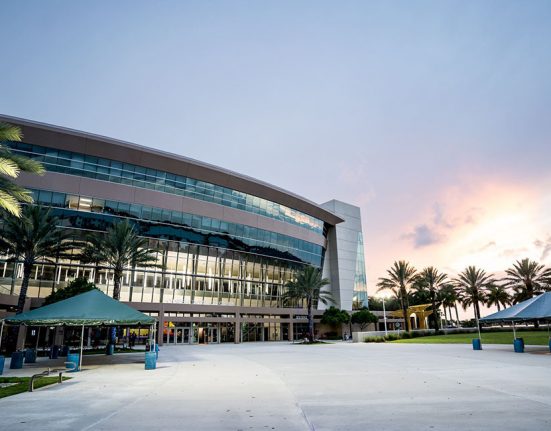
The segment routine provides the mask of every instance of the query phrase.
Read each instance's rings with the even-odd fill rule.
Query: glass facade
[[[246,211],[303,227],[320,234],[323,232],[323,221],[302,212],[262,198],[203,181],[167,172],[112,160],[20,142],[8,142],[14,153],[26,156],[41,162],[48,171],[90,178],[160,191],[214,203]]]
[[[307,263],[321,268],[323,250],[321,246],[289,236],[253,227],[177,211],[173,211],[142,205],[99,199],[43,190],[33,190],[34,201],[38,204],[54,208],[54,214],[59,217],[63,226],[91,230],[106,230],[108,226],[122,218],[133,220],[142,236],[157,238],[163,238],[224,247],[230,249],[248,251]]]
[[[368,299],[365,264],[363,236],[361,232],[358,232],[355,273],[354,282],[354,286],[353,307],[358,309],[364,307],[368,307]]]

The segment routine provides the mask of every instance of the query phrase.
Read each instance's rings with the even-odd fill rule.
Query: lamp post
[[[385,307],[385,298],[386,297],[382,296],[383,314],[384,324],[385,336],[387,336],[388,335],[387,326],[386,310]]]

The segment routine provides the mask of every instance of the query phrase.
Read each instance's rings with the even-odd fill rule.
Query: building
[[[287,308],[282,299],[286,283],[305,263],[321,268],[331,281],[330,288],[341,308],[351,311],[353,299],[367,305],[365,270],[359,208],[336,201],[318,205],[292,193],[241,174],[177,155],[87,133],[0,115],[0,120],[21,126],[24,136],[23,142],[7,142],[14,152],[41,161],[48,171],[44,177],[22,174],[17,182],[33,191],[36,204],[51,207],[63,227],[71,230],[75,239],[83,239],[89,231],[102,232],[115,221],[129,218],[157,253],[159,268],[128,268],[123,281],[121,300],[159,319],[159,343],[232,342],[295,339],[305,329],[306,313],[303,308]],[[43,298],[76,277],[85,275],[107,294],[112,294],[112,275],[105,267],[81,264],[75,256],[57,256],[36,266],[28,292],[27,309],[39,306]],[[5,255],[0,257],[0,313],[9,313],[17,299],[22,272],[21,264],[9,262]]]

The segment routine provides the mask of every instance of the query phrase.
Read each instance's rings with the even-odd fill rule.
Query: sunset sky
[[[0,73],[0,112],[114,137],[196,158],[259,178],[319,202],[334,198],[358,205],[362,209],[369,291],[374,293],[376,281],[396,259],[406,259],[419,268],[432,264],[453,276],[469,264],[497,274],[525,256],[551,265],[551,1],[369,1],[185,2],[181,1],[137,2],[3,1],[0,36],[4,43],[4,61]]]

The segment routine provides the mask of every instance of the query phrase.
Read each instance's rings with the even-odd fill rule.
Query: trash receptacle
[[[152,370],[156,369],[156,352],[152,352],[146,351],[145,354],[145,370]]]
[[[23,368],[24,355],[24,351],[15,351],[17,352],[13,352],[11,356],[10,369],[19,369]]]
[[[473,350],[482,350],[481,342],[480,338],[474,338],[476,339],[472,339],[472,342]]]
[[[36,363],[37,353],[35,349],[32,349],[30,348],[25,350],[25,357],[24,362],[27,363]]]
[[[5,363],[5,358],[4,356],[0,354],[0,375],[4,374],[3,373],[3,371]]]
[[[65,357],[68,355],[69,351],[69,346],[65,345],[63,347],[62,345],[60,356]]]
[[[518,338],[514,339],[514,351],[517,353],[523,353],[524,351],[524,340],[521,338]]]
[[[551,353],[551,337],[549,340],[549,349]]]
[[[52,345],[50,349],[50,353],[49,355],[50,359],[57,359],[59,355],[59,346],[57,345]]]
[[[106,355],[113,355],[114,353],[114,347],[116,347],[112,344],[108,344],[106,347]]]
[[[80,358],[80,354],[78,353],[69,353],[67,356],[67,363],[72,363],[76,365],[68,364],[66,364],[67,368],[68,368],[68,372],[75,372],[80,371],[79,364]]]

